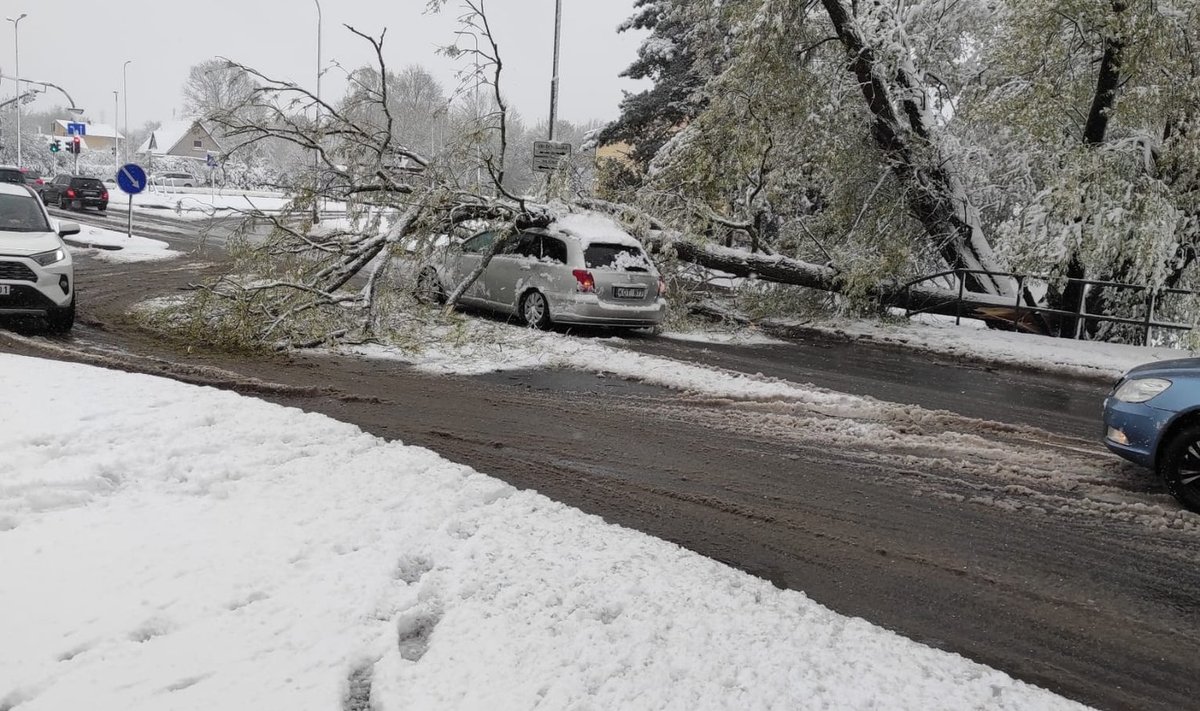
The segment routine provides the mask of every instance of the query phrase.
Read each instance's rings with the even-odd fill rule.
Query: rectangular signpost
[[[536,172],[551,173],[558,170],[563,160],[571,155],[573,150],[572,145],[566,142],[546,141],[535,141],[533,151],[533,164],[532,169]]]

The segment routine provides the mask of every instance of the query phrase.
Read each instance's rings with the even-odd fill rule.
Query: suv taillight
[[[665,297],[667,294],[667,286],[663,278],[659,276],[658,283],[658,297]]]
[[[74,198],[76,197],[75,192],[73,189],[69,188],[66,191],[65,196],[68,198]]]
[[[595,282],[594,277],[591,272],[586,270],[577,269],[572,272],[578,283],[577,287],[578,291],[585,293],[595,293]]]
[[[101,199],[104,201],[108,201],[109,199],[109,194],[107,190],[102,191]]]

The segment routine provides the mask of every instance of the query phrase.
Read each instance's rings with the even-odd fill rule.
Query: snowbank
[[[65,237],[64,240],[73,251],[87,250],[97,259],[112,262],[134,262],[167,260],[181,256],[181,252],[170,250],[167,242],[135,235],[131,237],[123,233],[81,223],[81,232],[77,235]]]

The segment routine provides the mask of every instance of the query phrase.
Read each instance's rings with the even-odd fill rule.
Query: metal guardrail
[[[1193,331],[1192,325],[1155,320],[1155,311],[1167,296],[1185,296],[1200,297],[1200,292],[1196,291],[1108,281],[968,269],[953,269],[917,278],[902,285],[905,294],[906,318],[929,309],[911,309],[913,287],[929,282],[950,277],[957,279],[957,297],[954,301],[956,310],[955,323],[960,326],[962,320],[966,279],[969,274],[1014,279],[1017,287],[1014,302],[1014,325],[1019,324],[1023,313],[1057,316],[1074,320],[1073,338],[1079,340],[1089,322],[1111,323],[1141,327],[1143,334],[1143,345],[1149,345],[1151,331],[1156,328],[1183,331]],[[1086,302],[1092,287],[1112,288],[1129,291],[1146,292],[1141,315],[1121,316],[1088,313]],[[1044,284],[1061,283],[1069,287],[1074,284],[1082,286],[1075,311],[1024,304],[1025,286],[1031,282],[1039,282]]]

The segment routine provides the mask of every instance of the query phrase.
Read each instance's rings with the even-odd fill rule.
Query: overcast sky
[[[114,111],[113,91],[121,89],[122,64],[133,59],[128,71],[129,127],[138,127],[148,120],[170,120],[181,105],[181,88],[191,66],[210,57],[225,56],[283,78],[315,86],[317,10],[314,0],[111,0],[99,3],[71,0],[59,4],[27,0],[0,0],[4,18],[29,13],[20,24],[21,75],[62,85],[94,121],[111,121]],[[633,0],[564,0],[559,116],[574,122],[616,118],[622,90],[638,90],[639,84],[617,76],[634,60],[643,32],[616,33],[616,26],[632,14]],[[415,63],[428,67],[450,90],[456,85],[454,61],[436,55],[436,47],[453,42],[459,5],[451,0],[440,16],[423,15],[426,0],[324,0],[324,57],[351,69],[371,61],[370,46],[349,34],[343,24],[374,34],[387,27],[386,59],[392,69]],[[548,116],[555,0],[486,0],[487,9],[506,66],[502,81],[508,98],[531,124]],[[0,30],[0,65],[7,76],[14,70],[13,25],[6,22]],[[326,97],[345,88],[334,68],[325,78]],[[62,98],[54,92],[33,106],[37,110],[61,104]],[[16,85],[6,81],[0,94],[12,96]]]

